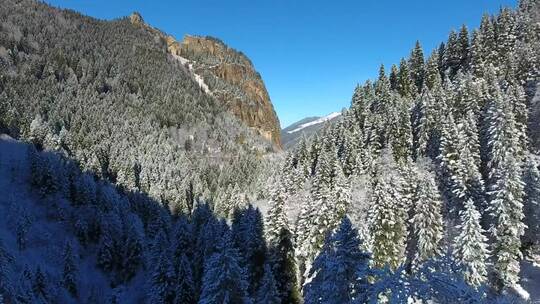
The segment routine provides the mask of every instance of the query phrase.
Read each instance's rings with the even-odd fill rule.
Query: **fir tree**
[[[487,263],[488,257],[487,238],[484,234],[484,230],[480,227],[480,215],[471,199],[466,201],[464,210],[460,210],[460,224],[457,228],[459,234],[454,241],[454,258],[459,266],[466,282],[472,286],[477,287],[484,283],[487,278]]]
[[[460,30],[458,38],[459,50],[459,57],[460,61],[459,64],[462,71],[468,71],[469,67],[470,57],[469,53],[470,49],[469,40],[469,33],[467,28],[466,25],[462,25],[461,29]]]
[[[417,90],[417,93],[421,93],[421,91],[424,85],[425,69],[424,54],[420,43],[421,42],[417,41],[409,59],[410,71],[411,77],[414,83]]]
[[[252,296],[255,292],[263,275],[263,267],[266,257],[266,244],[264,238],[264,230],[262,216],[259,210],[250,205],[247,209],[240,211],[236,210],[231,229],[234,242],[240,253],[240,263],[246,268],[247,280],[249,284],[249,291]]]
[[[168,251],[162,251],[157,261],[151,274],[150,283],[150,290],[148,296],[149,303],[173,303],[176,288],[175,281],[175,274],[173,265],[171,261],[171,257]]]
[[[78,293],[77,281],[78,279],[78,271],[77,267],[76,260],[71,243],[67,242],[64,249],[63,260],[64,265],[63,272],[62,284],[69,293],[75,297],[77,297]]]
[[[493,220],[490,230],[495,240],[493,244],[493,254],[495,258],[495,269],[500,287],[511,287],[519,281],[519,262],[522,257],[520,249],[521,245],[521,238],[524,233],[525,226],[523,222],[523,184],[521,180],[521,172],[518,154],[517,134],[514,115],[511,106],[496,87],[493,92],[493,99],[487,108],[488,138],[489,159],[488,164],[488,186],[489,206],[488,211]]]
[[[305,303],[351,303],[355,299],[366,298],[364,293],[367,287],[368,267],[370,255],[360,250],[360,242],[357,231],[353,228],[349,219],[344,217],[337,231],[328,237],[322,250],[313,263],[313,267],[310,272],[311,280],[304,288],[305,292]]]
[[[217,252],[212,255],[205,264],[202,288],[198,304],[212,304],[216,303],[233,304],[252,303],[248,296],[248,283],[245,276],[245,270],[239,265],[240,256],[237,250],[234,246],[230,233],[226,233],[222,240]]]
[[[441,242],[443,235],[442,202],[433,178],[429,174],[426,178],[418,181],[417,188],[414,197],[414,215],[412,219],[413,230],[416,241],[416,254],[415,261],[421,262],[434,257],[441,253]]]
[[[371,195],[371,204],[370,227],[373,245],[373,262],[375,266],[381,268],[387,265],[393,269],[399,267],[404,260],[407,234],[406,221],[407,214],[400,202],[400,199],[396,190],[391,188],[384,180],[378,179]]]
[[[179,261],[178,266],[176,266],[175,280],[174,287],[175,287],[174,292],[175,295],[174,300],[174,304],[192,304],[197,302],[196,300],[197,294],[195,288],[195,286],[192,268],[192,262],[186,254],[182,254]]]
[[[285,195],[279,186],[277,186],[272,193],[271,207],[266,218],[266,224],[265,229],[268,246],[268,257],[276,282],[280,299],[282,303],[299,303],[299,299],[297,283],[297,271],[296,262],[294,256],[294,250],[293,235],[290,229],[287,217],[284,210]]]
[[[523,198],[524,205],[525,223],[527,227],[525,231],[524,240],[527,245],[531,246],[536,246],[540,245],[540,172],[538,168],[538,162],[530,156],[526,163],[523,177],[524,187],[524,200]]]
[[[13,265],[14,259],[13,257],[7,250],[1,237],[0,240],[0,294],[4,296],[4,300],[9,299],[10,295],[12,295],[14,286],[12,285],[11,280],[12,270],[10,265]]]
[[[255,297],[255,303],[269,304],[292,303],[290,302],[283,302],[278,290],[277,283],[272,272],[271,268],[268,264],[264,264],[264,274],[262,280]]]

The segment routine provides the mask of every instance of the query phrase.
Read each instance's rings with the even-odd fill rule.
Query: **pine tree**
[[[251,296],[255,293],[263,275],[263,267],[266,257],[266,244],[264,238],[264,230],[262,216],[259,210],[250,205],[245,210],[235,212],[231,229],[235,247],[238,248],[240,255],[240,262],[246,270],[247,278],[249,285],[249,290]]]
[[[294,256],[294,250],[293,235],[290,229],[287,217],[284,210],[285,196],[279,185],[273,188],[271,206],[266,217],[266,224],[265,229],[268,248],[268,258],[274,274],[280,299],[282,303],[299,303],[298,287],[296,283],[297,279],[297,271],[296,262]]]
[[[150,277],[150,288],[148,298],[149,303],[173,303],[176,288],[174,267],[172,263],[170,253],[166,250],[161,252],[159,258],[156,263]]]
[[[460,132],[454,121],[454,120],[451,114],[445,122],[441,138],[439,161],[441,179],[444,186],[444,194],[450,205],[446,208],[451,212],[456,214],[463,208],[463,204],[466,199],[466,190],[465,168],[460,155],[464,147],[462,147],[462,143],[464,143],[464,134]]]
[[[524,200],[523,198],[524,205],[525,223],[527,227],[525,231],[524,242],[530,246],[536,246],[540,245],[540,172],[538,168],[538,162],[530,156],[526,163],[523,177],[524,187]]]
[[[458,35],[453,29],[449,35],[444,54],[443,63],[443,70],[451,79],[455,76],[460,67],[461,58],[460,53],[461,52],[460,47],[460,43],[458,39]]]
[[[441,242],[443,234],[442,202],[433,177],[429,175],[418,181],[417,188],[413,197],[414,205],[414,215],[412,218],[413,231],[416,242],[416,252],[415,261],[421,262],[434,257],[441,253]]]
[[[64,265],[63,272],[62,284],[69,293],[75,297],[77,297],[78,293],[77,281],[78,273],[77,265],[75,259],[76,259],[73,250],[71,243],[67,242],[64,249],[63,260]]]
[[[40,266],[38,266],[33,276],[33,280],[32,287],[33,293],[37,300],[42,301],[46,304],[49,300],[48,279],[42,271]]]
[[[357,232],[347,217],[344,217],[339,227],[336,232],[328,236],[321,252],[314,261],[313,266],[310,272],[311,280],[304,288],[305,292],[305,304],[318,303],[351,303],[354,299],[358,300],[366,297],[364,293],[367,287],[368,267],[370,255],[360,250],[360,240]]]
[[[394,64],[392,64],[389,76],[390,87],[392,91],[394,91],[398,89],[398,73],[399,75],[398,67]]]
[[[486,65],[492,64],[496,64],[498,56],[497,52],[497,48],[495,38],[495,32],[493,23],[491,20],[489,15],[485,14],[482,18],[480,26],[480,31],[482,38],[483,60]]]
[[[470,49],[469,40],[469,33],[467,28],[466,25],[462,25],[461,29],[460,30],[458,38],[459,48],[459,54],[460,62],[459,64],[462,71],[468,71],[469,69],[470,57],[469,53]]]
[[[484,56],[485,50],[483,49],[484,45],[483,44],[483,40],[481,32],[477,30],[473,30],[470,52],[470,70],[472,74],[475,78],[481,78],[484,76],[485,62]]]
[[[4,296],[4,300],[9,299],[10,295],[12,295],[13,291],[13,286],[11,282],[11,277],[12,273],[11,264],[12,266],[14,261],[13,257],[7,250],[1,237],[0,239],[0,294]]]
[[[193,304],[197,302],[196,300],[197,294],[195,289],[195,285],[194,280],[192,267],[193,267],[191,259],[185,254],[182,254],[175,273],[174,294],[175,294],[174,301],[175,304]]]
[[[454,241],[454,258],[459,266],[466,282],[472,286],[477,287],[484,283],[487,278],[487,262],[489,253],[487,247],[487,238],[484,231],[480,225],[480,215],[471,199],[466,201],[464,210],[460,210],[460,224],[457,228],[459,234]]]
[[[392,151],[394,158],[397,163],[403,164],[409,161],[412,154],[412,149],[413,143],[411,122],[410,111],[410,101],[406,98],[401,98],[396,102],[398,102],[397,111],[396,124],[393,130],[392,147]]]
[[[260,286],[257,291],[255,299],[255,303],[266,304],[270,304],[291,303],[289,302],[283,302],[280,296],[276,281],[272,272],[271,268],[268,264],[264,264],[264,274]]]
[[[488,137],[489,160],[487,165],[489,172],[488,186],[489,206],[488,211],[493,220],[490,230],[495,240],[493,244],[493,254],[495,258],[495,269],[500,287],[511,287],[519,281],[519,262],[522,257],[520,249],[525,227],[523,223],[523,184],[521,180],[521,172],[518,154],[517,134],[514,115],[511,106],[497,88],[493,92],[493,99],[487,109]]]
[[[424,56],[422,48],[420,42],[416,41],[415,47],[412,52],[409,60],[410,70],[411,77],[414,83],[417,90],[417,93],[421,93],[422,89],[424,85],[425,69]]]
[[[251,303],[248,293],[248,283],[245,276],[245,271],[240,264],[240,256],[237,250],[234,246],[230,233],[226,233],[223,238],[217,252],[212,255],[205,264],[202,288],[198,304],[212,304],[216,303],[233,304]]]
[[[400,62],[398,74],[397,79],[397,90],[400,95],[407,98],[412,98],[416,95],[417,89],[413,79],[411,77],[409,69],[409,65],[403,57]]]
[[[391,188],[385,181],[379,178],[376,183],[371,195],[371,203],[370,228],[372,237],[373,249],[373,262],[375,266],[381,268],[386,266],[395,269],[401,265],[405,258],[405,252],[407,233],[406,220],[407,214],[400,202],[399,195],[396,190]]]

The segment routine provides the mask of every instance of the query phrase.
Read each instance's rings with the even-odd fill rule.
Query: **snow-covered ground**
[[[58,214],[51,214],[52,205],[69,210],[69,202],[60,197],[52,197],[42,198],[30,187],[30,163],[28,157],[28,145],[15,140],[4,134],[0,134],[0,239],[4,247],[13,258],[10,268],[9,282],[16,291],[18,287],[25,269],[35,272],[39,267],[44,274],[48,283],[47,289],[59,296],[54,298],[59,299],[60,303],[100,303],[86,301],[91,297],[95,299],[106,299],[112,291],[109,285],[109,279],[96,266],[96,249],[92,246],[82,248],[74,234],[71,226],[67,220],[58,218]],[[76,301],[66,293],[62,287],[57,285],[61,280],[62,258],[66,242],[71,244],[77,258],[76,263],[79,271],[78,282],[79,297]],[[144,281],[139,277],[135,277],[130,285],[123,289],[127,303],[138,303]],[[28,220],[27,245],[25,249],[19,250],[17,244],[17,227],[21,217]],[[70,218],[69,211],[66,211],[65,217]]]
[[[302,130],[303,129],[307,128],[307,127],[323,123],[341,115],[341,112],[333,112],[326,116],[322,117],[318,119],[301,125],[293,130],[287,131],[287,133],[291,134]]]

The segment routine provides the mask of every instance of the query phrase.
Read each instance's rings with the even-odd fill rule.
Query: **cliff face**
[[[254,68],[251,62],[245,55],[230,48],[217,39],[208,37],[197,37],[187,35],[178,46],[173,43],[169,43],[169,51],[175,51],[180,56],[189,60],[195,73],[201,76],[215,98],[220,101],[237,117],[265,138],[271,141],[277,146],[281,148],[280,129],[280,124],[264,84],[259,74]]]
[[[280,124],[263,81],[251,62],[245,55],[229,47],[219,40],[211,37],[204,37],[185,35],[183,42],[178,42],[174,37],[166,35],[146,24],[139,14],[135,13],[130,16],[130,20],[133,24],[145,27],[159,36],[165,42],[168,52],[177,58],[191,70],[196,80],[207,93],[225,105],[227,109],[248,126],[258,132],[261,136],[270,141],[277,147],[281,149]]]

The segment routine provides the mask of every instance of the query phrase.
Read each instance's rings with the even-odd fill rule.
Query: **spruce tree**
[[[178,263],[176,267],[175,275],[174,290],[174,304],[193,304],[197,302],[197,295],[196,291],[195,286],[192,267],[193,267],[191,259],[185,254],[182,254]]]
[[[524,205],[525,223],[527,227],[525,231],[524,242],[529,246],[534,246],[536,247],[540,245],[540,172],[538,168],[538,162],[530,156],[527,160],[525,167],[523,178],[524,186],[524,197],[523,201]]]
[[[522,257],[521,248],[521,238],[524,233],[525,226],[523,222],[523,183],[521,179],[521,171],[518,150],[519,152],[515,118],[507,98],[501,94],[496,86],[493,91],[493,99],[487,108],[488,138],[487,142],[489,151],[488,170],[488,188],[489,204],[488,208],[492,221],[490,230],[494,238],[492,251],[495,258],[495,268],[499,287],[510,287],[517,283],[519,279],[520,261]]]
[[[470,55],[469,56],[470,48],[469,37],[469,33],[467,28],[466,25],[462,25],[461,29],[460,30],[458,38],[459,50],[459,56],[460,62],[459,64],[462,71],[468,71],[469,69]]]
[[[466,201],[464,209],[460,211],[460,224],[457,228],[459,234],[454,241],[454,258],[459,266],[462,274],[466,282],[472,286],[477,287],[484,283],[487,278],[487,267],[488,253],[487,237],[483,234],[485,233],[480,224],[480,215],[471,199]]]
[[[317,303],[350,303],[354,300],[364,299],[366,295],[364,294],[368,284],[368,267],[370,255],[361,251],[360,247],[361,243],[356,230],[348,218],[344,217],[337,231],[328,236],[321,252],[314,261],[310,274],[311,280],[304,288],[305,297],[304,301],[306,304]]]
[[[240,256],[235,246],[229,231],[224,235],[222,240],[218,247],[218,251],[211,256],[205,264],[202,288],[198,304],[212,304],[216,303],[231,304],[244,304],[251,303],[248,293],[248,289],[249,285],[246,279],[245,270],[240,264]]]
[[[260,285],[258,289],[256,294],[254,303],[269,304],[273,304],[290,303],[292,302],[283,302],[278,289],[276,280],[275,279],[271,268],[268,264],[264,264],[264,274]]]
[[[428,175],[418,182],[414,197],[413,196],[414,206],[414,215],[412,218],[413,231],[416,242],[416,250],[415,261],[421,262],[434,257],[441,253],[441,242],[443,237],[443,233],[442,202],[437,188],[434,179],[431,175]]]
[[[400,202],[400,198],[398,192],[392,188],[383,180],[379,177],[371,194],[370,215],[370,228],[372,239],[373,262],[375,266],[381,268],[387,266],[394,270],[401,265],[405,258],[405,252],[407,233],[407,227],[406,222],[407,218],[407,214]]]
[[[424,54],[420,42],[417,40],[414,48],[412,52],[409,60],[410,70],[410,74],[413,81],[417,90],[417,93],[421,93],[422,89],[424,85],[425,69]]]
[[[64,267],[63,268],[63,272],[62,285],[69,293],[75,297],[77,297],[78,293],[77,281],[78,279],[78,271],[77,267],[76,260],[71,243],[67,242],[64,249],[63,260]]]
[[[470,51],[470,71],[475,78],[482,78],[484,74],[485,65],[485,61],[484,54],[485,52],[483,48],[484,47],[481,32],[478,30],[474,30],[472,36]]]
[[[11,265],[13,265],[14,259],[12,255],[8,252],[1,237],[0,239],[0,294],[4,295],[4,300],[8,299],[13,293],[13,286],[11,281],[11,277],[12,273]]]
[[[151,273],[150,282],[150,289],[148,295],[148,302],[153,304],[164,303],[173,303],[176,287],[174,268],[169,251],[162,251]]]
[[[234,243],[240,254],[240,262],[246,270],[247,277],[246,278],[249,284],[249,291],[252,296],[255,292],[263,275],[263,268],[266,257],[266,244],[264,238],[264,230],[262,216],[259,210],[250,205],[245,210],[235,212],[231,229]]]

